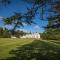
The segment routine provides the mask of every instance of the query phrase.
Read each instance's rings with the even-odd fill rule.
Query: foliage
[[[17,30],[17,31],[14,32],[14,37],[15,35],[18,39],[19,38],[27,33],[25,33],[25,32]]]
[[[13,31],[12,35],[13,33],[14,35],[14,30],[16,30],[16,28],[20,28],[21,26],[24,27],[24,23],[28,25],[31,25],[32,23],[35,24],[32,19],[33,19],[34,15],[35,15],[33,11],[30,10],[30,11],[23,15],[20,13],[16,13],[12,16],[4,19],[3,20],[6,25],[7,25],[11,24],[9,25],[13,24],[14,25],[12,31]],[[33,16],[33,17],[32,18],[32,16]]]
[[[56,29],[49,29],[49,30],[43,33],[42,34],[42,39],[54,40],[59,40],[60,38],[60,31]]]
[[[13,30],[12,32],[12,30],[9,30],[5,28],[0,28],[0,38],[11,38],[11,36],[15,36],[15,37],[19,38],[27,33],[25,33],[25,32],[17,30],[18,31],[14,31],[14,35],[12,35]]]
[[[53,40],[58,39],[59,41],[60,37],[60,14],[55,16],[50,17],[48,21],[48,25],[45,27],[46,31],[45,30],[46,34],[46,38],[49,39],[55,39]]]
[[[0,29],[0,38],[9,38],[11,36],[8,29],[4,28],[5,29],[1,28]]]

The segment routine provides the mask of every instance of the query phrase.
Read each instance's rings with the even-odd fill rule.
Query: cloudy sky
[[[15,11],[16,12],[22,12],[22,13],[26,11],[27,9],[25,8],[31,6],[27,4],[26,3],[21,1],[20,3],[19,0],[13,0],[13,4],[12,2],[11,5],[7,6],[2,6],[1,4],[0,9],[0,27],[3,26],[3,27],[6,25],[3,24],[2,19],[3,18],[5,18],[13,15]],[[45,29],[41,27],[47,25],[47,21],[43,21],[41,20],[37,17],[33,20],[38,24],[29,26],[24,23],[23,22],[24,26],[25,27],[21,27],[17,29],[24,30],[30,32],[43,32],[44,30]],[[11,26],[6,26],[7,27],[8,27],[9,29],[13,27]],[[18,3],[17,4],[17,2],[18,2]],[[45,17],[44,16],[44,18],[45,18]]]

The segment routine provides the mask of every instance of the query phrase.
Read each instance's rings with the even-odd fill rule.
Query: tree
[[[56,15],[58,16],[53,16],[49,18],[48,23],[49,24],[45,27],[48,40],[49,39],[60,39],[60,15]]]
[[[3,38],[10,38],[11,36],[11,34],[10,34],[8,29],[4,28],[1,27],[0,30],[0,37]]]
[[[33,13],[35,12],[31,10],[29,11],[25,14],[23,15],[20,13],[15,13],[13,16],[3,19],[3,21],[6,22],[4,23],[8,25],[11,24],[9,25],[14,24],[14,26],[12,30],[12,34],[14,35],[14,30],[18,27],[22,26],[23,27],[24,26],[23,23],[30,25],[33,23],[35,24],[32,19],[33,19],[33,18],[35,14]],[[33,17],[32,18],[32,16],[33,16]],[[23,19],[24,19],[24,20],[23,21]]]
[[[3,33],[3,29],[4,28],[0,27],[0,37],[2,37]]]
[[[11,0],[0,0],[0,5],[4,5],[5,6],[10,4],[11,2]]]
[[[19,38],[27,33],[25,33],[25,32],[17,30],[18,31],[14,31],[14,36],[18,38]]]
[[[48,17],[48,25],[45,27],[46,29],[47,38],[50,39],[58,39],[59,41],[60,37],[60,2],[56,2],[54,5],[52,10],[55,14],[51,16]]]
[[[58,23],[59,21],[58,22],[53,22],[53,21],[55,21],[57,18],[59,18],[58,15],[60,14],[60,1],[58,0],[58,1],[56,0],[55,2],[54,0],[25,0],[27,2],[31,3],[33,5],[32,8],[29,8],[29,7],[27,8],[27,12],[23,14],[22,13],[16,13],[13,16],[11,16],[5,19],[4,19],[4,21],[6,24],[14,24],[14,28],[12,29],[14,31],[16,28],[20,26],[23,26],[23,23],[25,23],[31,25],[33,23],[33,19],[36,15],[37,14],[37,11],[39,13],[41,11],[41,13],[40,16],[42,16],[42,20],[45,18],[43,16],[46,15],[46,12],[52,13],[51,16],[48,14],[49,16],[48,16],[48,20],[51,20],[52,21],[52,25],[48,22],[48,24],[50,24],[49,26],[47,26],[47,28],[56,28],[57,27],[58,30],[60,26],[60,23]],[[43,10],[41,11],[41,9]],[[40,11],[39,10],[40,9]],[[56,16],[58,16],[56,17]],[[51,17],[52,16],[52,17]],[[14,33],[13,34],[14,34]]]

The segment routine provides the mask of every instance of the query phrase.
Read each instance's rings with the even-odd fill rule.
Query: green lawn
[[[33,40],[31,39],[21,39],[15,38],[17,39],[12,38],[14,39],[6,38],[0,38],[0,59],[3,58],[8,57],[10,55],[8,54],[10,50],[14,49],[19,46],[21,46],[25,44],[31,43]]]
[[[34,39],[9,39],[9,38],[5,38],[4,40],[3,38],[0,38],[0,59],[4,59],[4,58],[7,58],[7,60],[60,60],[60,41],[56,41],[56,40],[34,40]],[[10,54],[9,54],[10,53]],[[8,58],[7,57],[8,57]]]

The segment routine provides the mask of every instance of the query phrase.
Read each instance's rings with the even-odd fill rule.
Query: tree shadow
[[[9,57],[6,59],[4,60],[60,60],[60,47],[57,46],[43,41],[36,40],[32,42],[32,43],[24,45],[20,47],[16,47],[18,48],[14,50],[11,50],[9,54],[13,55],[11,56],[13,57]]]

